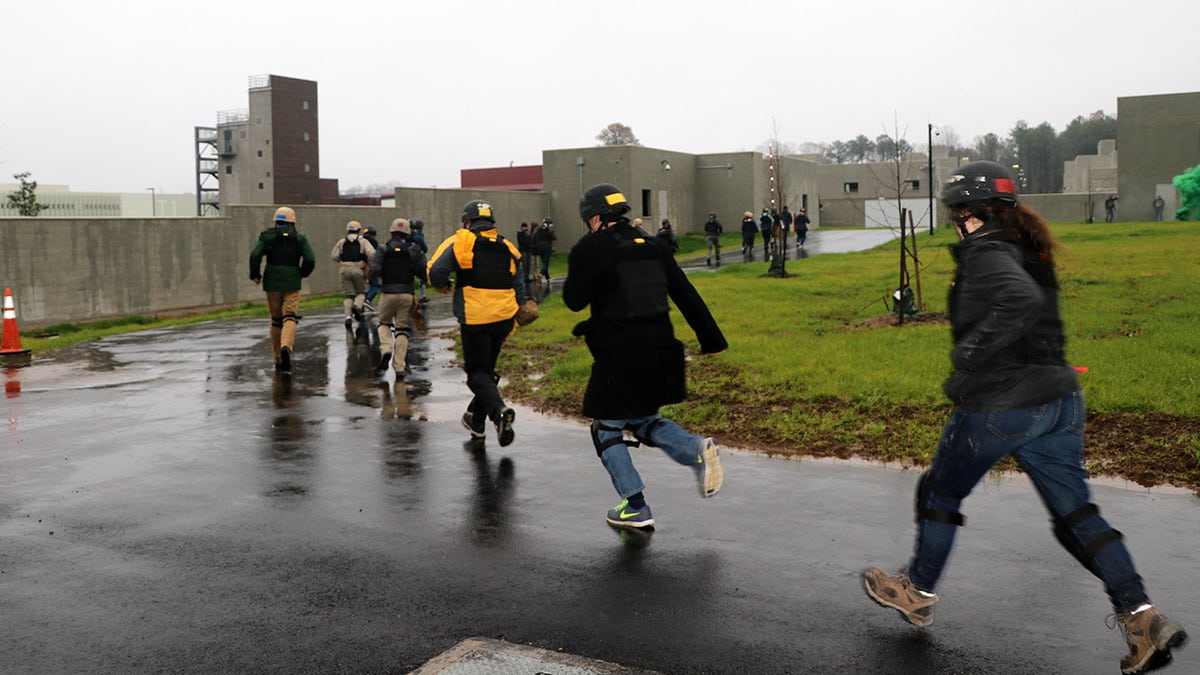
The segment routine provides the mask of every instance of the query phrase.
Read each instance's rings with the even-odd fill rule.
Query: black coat
[[[965,410],[990,412],[1032,407],[1064,396],[1078,388],[1077,377],[1064,358],[1065,340],[1058,305],[1058,290],[1053,265],[1013,243],[1002,232],[983,228],[951,248],[958,265],[949,300],[954,348],[951,357],[954,373],[944,386],[948,397]]]
[[[703,354],[723,351],[728,345],[713,316],[664,243],[622,222],[583,237],[570,251],[567,277],[562,290],[563,303],[574,312],[591,307],[591,318],[576,326],[575,334],[584,336],[594,361],[583,404],[583,415],[599,419],[626,419],[656,414],[661,405],[677,402],[686,398],[684,346],[674,337],[667,298],[674,303],[697,336]],[[627,276],[618,276],[621,268]]]

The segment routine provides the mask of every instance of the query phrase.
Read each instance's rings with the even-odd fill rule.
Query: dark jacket
[[[413,228],[411,238],[412,242],[418,246],[423,254],[428,253],[428,246],[424,237],[422,230]]]
[[[530,233],[526,230],[518,230],[517,238],[518,246],[518,251],[523,254],[532,251],[532,239]]]
[[[556,237],[552,227],[543,225],[534,230],[531,236],[533,251],[540,255],[552,253],[554,244]]]
[[[678,251],[679,247],[678,239],[671,228],[664,227],[659,229],[656,236],[666,244],[672,252]]]
[[[370,262],[370,275],[381,279],[380,290],[385,294],[412,294],[414,290],[414,279],[426,280],[426,261],[418,245],[407,238],[392,237],[381,247],[377,249]]]
[[[809,230],[808,226],[811,222],[808,216],[804,213],[799,213],[795,215],[794,222],[794,229],[797,234],[804,234]]]
[[[263,291],[297,291],[301,289],[301,279],[309,276],[315,268],[315,259],[313,250],[306,237],[296,231],[294,225],[289,224],[283,227],[274,227],[262,231],[249,259],[249,279],[254,280],[262,279]],[[263,258],[266,259],[265,271],[261,271]]]
[[[748,238],[748,240],[752,242],[758,231],[757,225],[755,220],[751,215],[743,218],[741,229],[744,238]]]
[[[728,344],[704,302],[663,243],[622,221],[607,229],[587,234],[570,250],[567,276],[562,293],[564,304],[574,312],[591,307],[591,318],[577,325],[574,334],[585,338],[594,362],[584,398],[582,414],[597,419],[625,419],[655,414],[661,405],[677,402],[686,398],[684,346],[674,336],[668,300],[673,301],[698,338],[702,354],[724,351]]]
[[[773,219],[765,210],[760,217],[759,222],[761,231],[766,239],[771,236],[773,225]]]
[[[704,230],[707,237],[714,238],[718,236],[723,232],[723,228],[719,221],[714,217],[710,217],[704,224]]]
[[[949,300],[954,348],[951,357],[954,372],[944,387],[948,397],[964,410],[989,412],[1032,407],[1065,396],[1078,388],[1076,375],[1065,359],[1065,339],[1058,306],[1058,288],[1053,265],[1011,242],[1003,232],[985,227],[951,248],[958,265]]]

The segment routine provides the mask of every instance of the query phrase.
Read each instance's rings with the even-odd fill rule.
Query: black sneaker
[[[346,317],[344,321],[345,328],[348,330],[352,330],[353,326],[353,322],[351,318],[350,317]]]
[[[515,419],[515,411],[509,407],[501,408],[496,425],[498,436],[499,444],[503,447],[511,444],[515,437],[515,433],[513,429],[513,423]]]
[[[381,374],[386,372],[392,357],[392,352],[382,353],[380,361],[376,369],[377,374]]]
[[[463,414],[462,419],[462,425],[470,432],[473,439],[480,439],[486,437],[486,431],[484,425],[481,423],[477,425],[474,422],[473,415],[474,414],[468,411]]]
[[[290,372],[291,368],[291,349],[285,346],[281,348],[280,357],[279,370],[283,372]]]

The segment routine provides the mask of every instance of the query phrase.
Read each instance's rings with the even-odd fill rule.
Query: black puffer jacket
[[[574,334],[584,336],[594,361],[583,404],[583,415],[599,419],[626,419],[656,414],[661,405],[678,402],[686,398],[684,346],[674,337],[668,300],[673,301],[697,336],[702,354],[721,352],[728,344],[701,296],[686,277],[663,242],[636,229],[626,221],[584,236],[571,250],[562,295],[565,305],[573,311],[591,307],[591,318],[577,326]]]
[[[954,347],[951,357],[954,373],[944,386],[946,395],[964,410],[989,412],[1031,407],[1059,398],[1078,388],[1076,375],[1065,359],[1065,339],[1058,306],[1058,289],[1053,264],[1015,244],[1003,232],[985,227],[951,248],[959,267],[949,297]]]

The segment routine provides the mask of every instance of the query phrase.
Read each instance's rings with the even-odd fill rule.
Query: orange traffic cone
[[[3,311],[3,324],[2,337],[0,337],[0,362],[6,367],[22,367],[31,365],[31,352],[22,348],[18,330],[15,307],[10,288],[6,288],[5,293]]]

